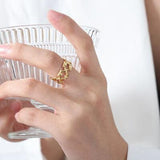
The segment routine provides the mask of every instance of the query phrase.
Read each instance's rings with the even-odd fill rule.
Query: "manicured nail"
[[[50,10],[49,13],[49,18],[55,22],[61,21],[60,20],[63,14],[60,13],[53,10]]]
[[[11,46],[7,44],[3,44],[5,45],[0,45],[0,55],[3,55],[9,53]]]

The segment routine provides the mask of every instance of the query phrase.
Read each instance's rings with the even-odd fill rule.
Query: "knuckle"
[[[90,107],[89,108],[89,114],[95,113],[104,109],[105,104],[104,99],[108,98],[107,97],[107,91],[103,90],[105,91],[101,91],[101,89],[99,89],[95,91],[89,91],[88,94],[88,102]]]
[[[78,121],[78,123],[84,120],[88,115],[89,111],[88,102],[75,102],[77,103],[74,102],[75,105],[74,108],[76,107],[77,108],[73,111],[73,113],[74,111],[73,116],[74,121],[71,121],[70,124],[74,124],[71,122],[76,122],[75,125]],[[85,107],[86,108],[83,107],[84,105]]]
[[[104,101],[101,99],[105,96],[102,95],[106,92],[107,94],[106,88],[107,90],[107,81],[104,75],[101,75],[103,76],[99,79],[94,78],[90,79],[86,82],[86,84],[84,88],[85,91],[87,96],[86,97],[86,101],[94,107],[95,105],[95,107],[100,105],[102,102],[100,101]],[[92,83],[89,82],[93,81],[92,82]],[[101,84],[103,85],[100,85]]]
[[[22,80],[24,81],[23,89],[22,89],[25,94],[31,94],[37,86],[38,85],[38,81],[33,78],[30,78]]]
[[[99,107],[101,103],[101,98],[99,94],[94,92],[88,92],[88,103],[90,107],[88,108],[92,110],[89,110],[89,112],[92,111],[97,110],[97,107]]]
[[[88,84],[86,88],[85,89],[85,90],[87,97],[86,101],[91,105],[93,106],[91,107],[97,106],[98,102],[99,104],[100,98],[100,94],[102,92],[98,90],[100,89],[94,89],[98,87],[93,88],[95,87],[92,87],[97,85],[97,84],[93,82],[92,86],[91,84]]]
[[[44,67],[44,68],[49,69],[53,67],[53,65],[59,61],[60,57],[59,57],[54,53],[50,51],[48,51],[47,50],[46,55],[47,60],[43,62],[44,64],[43,63]]]
[[[88,93],[90,101],[91,101],[91,104],[96,105],[99,101],[99,96],[97,95],[98,94],[92,91],[89,91]]]

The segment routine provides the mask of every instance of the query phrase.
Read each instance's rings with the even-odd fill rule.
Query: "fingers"
[[[67,107],[63,104],[66,100],[66,98],[61,89],[54,88],[47,85],[46,84],[31,78],[27,78],[29,79],[25,79],[10,81],[4,82],[4,83],[0,85],[0,100],[1,98],[14,97],[24,97],[36,100],[37,101],[47,105],[53,107],[58,111],[61,106],[65,108]]]
[[[91,38],[69,17],[60,13],[54,11],[50,11],[48,15],[48,17],[53,26],[63,33],[74,46],[76,48],[78,55],[80,59],[81,67],[81,71],[84,73],[96,75],[100,72],[100,68],[96,54],[94,48]],[[55,77],[59,71],[63,61],[62,58],[55,53],[48,50],[36,48],[22,44],[18,44],[10,45],[1,45],[0,48],[0,55],[1,57],[10,58],[15,60],[19,60],[23,62],[37,67],[40,68],[45,71],[49,74]],[[75,78],[78,76],[73,76],[73,79],[70,75],[68,79],[65,83],[69,83],[69,82],[73,84],[79,78]],[[76,72],[73,68],[72,72],[76,74]],[[72,82],[69,81],[72,80]]]
[[[18,112],[15,116],[16,120],[20,123],[22,123],[26,125],[36,127],[46,131],[52,134],[53,134],[53,130],[55,134],[56,131],[58,126],[57,125],[57,119],[56,115],[55,115],[52,113],[38,109],[34,108],[24,108]]]
[[[40,68],[44,71],[46,72],[53,77],[56,77],[62,65],[63,61],[63,59],[58,55],[54,52],[44,49],[42,49],[38,48],[23,44],[17,43],[16,44],[8,45],[1,45],[0,48],[0,56],[3,57],[7,58],[21,61],[30,65],[35,66],[38,68]],[[78,77],[73,75],[75,74],[77,75],[75,69],[74,70],[73,68],[72,73],[69,77],[69,79],[65,82],[70,82],[71,79],[71,83],[73,83],[72,79],[76,79],[74,78]],[[75,80],[74,81],[75,83]]]
[[[93,64],[94,62],[94,66],[98,65],[98,62],[97,57],[95,53],[93,44],[92,40],[88,34],[84,31],[69,17],[65,15],[52,10],[50,10],[48,14],[48,18],[51,24],[58,30],[65,35],[67,39],[71,42],[76,49],[82,66],[82,69],[90,70],[94,70],[92,68],[94,67],[90,64]]]

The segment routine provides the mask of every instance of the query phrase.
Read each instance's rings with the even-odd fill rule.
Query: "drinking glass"
[[[27,44],[36,47],[50,50],[55,52],[63,58],[71,62],[74,68],[78,71],[80,71],[80,66],[79,59],[74,48],[64,35],[57,30],[49,24],[38,24],[36,25],[14,26],[15,27],[0,28],[0,44],[21,43]],[[29,65],[19,61],[10,59],[0,58],[0,84],[6,81],[11,80],[29,78],[33,78],[53,87],[60,88],[61,85],[51,80],[48,74],[42,70],[34,66]],[[51,137],[50,134],[38,128],[31,127],[25,130],[14,132],[9,133],[8,136],[11,139],[16,139],[39,138],[44,138]],[[16,97],[9,97],[8,99],[19,99],[22,101],[30,101],[36,108],[46,110],[54,113],[54,108],[41,103],[32,99]],[[97,43],[99,31],[97,29],[90,27],[82,26],[82,29],[92,38],[94,45]]]

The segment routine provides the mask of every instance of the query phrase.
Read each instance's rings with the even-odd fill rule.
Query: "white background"
[[[109,95],[114,116],[117,126],[120,132],[129,143],[139,143],[146,145],[159,146],[159,124],[157,95],[155,85],[155,80],[152,57],[149,39],[146,17],[143,0],[90,0],[35,0],[0,0],[0,15],[1,27],[23,24],[48,23],[46,17],[48,9],[55,9],[69,15],[79,23],[79,24],[93,26],[97,28],[101,31],[100,41],[98,47],[97,53],[103,70],[107,78]],[[17,144],[9,144],[1,140],[0,147],[0,160],[7,160],[19,159],[18,155],[23,157],[23,159],[31,160],[34,159],[38,160],[40,157],[35,158],[39,151],[39,144],[38,140],[29,140],[29,141]],[[29,156],[30,152],[33,156]],[[12,154],[16,153],[15,156]]]

